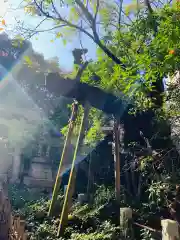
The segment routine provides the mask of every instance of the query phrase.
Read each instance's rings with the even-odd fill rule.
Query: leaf
[[[66,1],[68,5],[72,5],[74,2],[74,0],[66,0]]]
[[[64,37],[62,36],[64,35],[60,32],[57,32],[59,33],[56,33],[56,38]]]
[[[67,40],[65,39],[63,39],[63,43],[65,47],[67,44]]]
[[[5,28],[0,28],[0,31],[3,31],[4,29]]]
[[[16,48],[18,47],[18,42],[14,40],[12,42],[12,46]]]
[[[31,66],[32,66],[33,62],[32,64],[32,61],[29,56],[24,56],[24,59],[27,64]]]
[[[19,35],[15,36],[15,38],[13,39],[14,43],[15,41],[18,47],[19,45],[22,46],[24,41],[24,38],[20,35]]]
[[[25,13],[32,15],[33,15],[37,14],[37,10],[35,6],[34,5],[30,5],[25,7],[24,8]]]
[[[49,41],[52,43],[55,41],[53,39]]]
[[[75,7],[71,8],[70,13],[70,20],[77,21],[78,21],[79,17],[79,16],[75,8],[73,8]]]

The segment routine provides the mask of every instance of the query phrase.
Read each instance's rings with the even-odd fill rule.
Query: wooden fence
[[[10,202],[8,198],[7,188],[4,185],[0,184],[0,240],[25,240],[27,239],[27,235],[25,231],[25,221],[23,221],[19,218],[21,217],[13,217],[11,211],[11,206]]]
[[[15,217],[11,216],[11,226],[9,236],[9,240],[26,240],[27,238],[27,233],[25,231],[25,221],[20,219],[20,217]]]

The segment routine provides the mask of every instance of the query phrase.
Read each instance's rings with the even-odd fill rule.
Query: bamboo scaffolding
[[[63,165],[67,162],[68,150],[69,152],[70,147],[70,143],[73,132],[74,127],[75,125],[75,121],[77,117],[78,107],[78,103],[79,102],[75,101],[74,102],[72,105],[72,112],[71,117],[69,121],[69,125],[67,135],[66,137],[64,146],[60,162],[58,170],[54,187],[52,198],[50,206],[48,213],[48,216],[50,216],[52,215],[55,203],[57,200],[58,194],[60,187],[62,178],[61,177],[61,173]]]
[[[88,107],[84,109],[84,113],[81,120],[81,124],[79,130],[79,132],[77,140],[73,158],[68,183],[66,190],[64,203],[63,205],[62,212],[60,218],[60,222],[59,224],[57,236],[62,235],[67,224],[68,218],[68,214],[70,209],[72,205],[72,199],[74,192],[76,176],[76,172],[75,163],[77,155],[83,141],[84,131],[86,127],[86,123],[89,111],[89,109]]]

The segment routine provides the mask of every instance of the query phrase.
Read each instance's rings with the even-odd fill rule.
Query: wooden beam
[[[115,189],[116,199],[119,204],[120,202],[120,150],[119,143],[120,145],[119,136],[119,121],[116,119],[114,119],[114,130],[113,135],[114,141],[113,145],[114,149],[114,161],[115,177]]]

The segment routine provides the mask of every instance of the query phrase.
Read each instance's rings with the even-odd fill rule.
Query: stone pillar
[[[87,200],[87,194],[78,194],[78,201],[80,205],[82,205],[86,203],[87,203],[88,198]]]
[[[175,221],[168,219],[164,220],[161,221],[162,231],[162,240],[179,240],[180,238],[178,223]]]
[[[128,236],[128,239],[133,239],[133,235],[132,220],[132,209],[130,208],[120,208],[120,225],[122,236],[123,237],[127,238]]]

